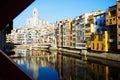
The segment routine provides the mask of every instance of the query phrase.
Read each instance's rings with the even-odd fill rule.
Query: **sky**
[[[72,18],[72,19],[76,17],[77,16],[79,16],[84,13],[95,11],[101,10],[106,11],[110,5],[111,6],[112,6],[116,4],[116,0],[36,0],[30,5],[16,17],[13,21],[14,22],[13,25],[15,27],[24,27],[26,24],[26,19],[32,16],[32,12],[34,8],[37,8],[39,13],[39,18],[42,19],[49,21],[49,23],[53,23],[57,21],[58,22],[64,19]]]

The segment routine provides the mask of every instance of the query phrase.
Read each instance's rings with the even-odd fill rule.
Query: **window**
[[[86,26],[84,27],[89,28],[90,27],[90,23],[88,23],[84,25]]]
[[[120,19],[120,16],[117,18]]]
[[[104,50],[104,44],[102,42],[102,50]]]
[[[95,41],[94,40],[95,37],[93,33],[91,36],[91,41]]]
[[[74,42],[73,45],[74,46],[76,46]]]
[[[105,21],[108,22],[108,19]]]
[[[109,15],[107,12],[106,15]]]
[[[110,11],[111,15],[111,17],[117,16],[116,15],[116,10],[112,10],[114,11]]]
[[[102,21],[100,19],[99,24],[99,26],[102,26]]]
[[[110,19],[110,23],[108,24],[112,24],[112,19]]]
[[[61,42],[61,46],[63,43],[64,42]]]
[[[66,37],[63,37],[63,40],[66,40]]]
[[[97,16],[97,19],[101,18],[99,17],[101,16]]]
[[[112,19],[115,20],[115,18]]]
[[[93,47],[94,50],[94,42],[92,47]]]
[[[118,11],[120,11],[120,8],[118,8]]]
[[[97,51],[99,48],[99,44],[97,42]]]
[[[97,21],[96,20],[95,25],[97,25]]]
[[[75,41],[75,38],[73,38],[73,41]]]
[[[101,18],[105,16],[103,15],[100,16]]]
[[[85,33],[90,33],[90,30],[85,30]]]
[[[96,34],[99,34],[100,32],[100,28],[97,28],[96,30]]]
[[[65,42],[63,42],[63,46],[65,46]]]
[[[103,39],[102,35],[99,35],[99,41],[102,41],[102,37]]]
[[[84,28],[84,24],[82,24],[78,27],[80,28]]]
[[[118,25],[118,28],[120,28],[120,25]]]
[[[70,36],[70,40],[72,40],[72,36]]]

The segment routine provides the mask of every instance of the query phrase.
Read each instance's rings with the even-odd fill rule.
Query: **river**
[[[43,51],[34,51],[26,52],[27,54],[32,53],[33,56],[26,57],[22,58],[15,58],[13,59],[20,67],[21,68],[35,80],[120,80],[120,62],[109,61],[107,60],[103,60],[95,58],[83,56],[74,57],[72,56],[64,55],[61,53],[56,52],[58,51],[45,51],[41,50]]]

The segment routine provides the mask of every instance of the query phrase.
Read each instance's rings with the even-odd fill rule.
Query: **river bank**
[[[76,56],[80,56],[80,55],[89,57],[93,57],[98,58],[111,60],[116,61],[120,61],[120,54],[118,53],[102,53],[94,52],[83,50],[76,50],[61,48],[53,48],[51,47],[46,50],[48,50],[52,51],[56,51],[56,50],[60,53],[67,55]],[[26,46],[23,47],[23,45],[20,45],[16,47],[18,48],[27,48],[29,51],[29,46],[26,47]],[[40,46],[39,49],[36,50],[39,50],[44,49],[43,47],[41,48]],[[45,47],[45,50],[47,49]],[[35,50],[35,49],[34,48],[34,50]]]
[[[64,52],[62,54],[74,56],[78,56],[83,55],[81,56],[91,57],[103,59],[111,60],[116,61],[120,61],[120,54],[110,53],[100,53],[87,51],[85,49],[82,53],[80,50],[72,50],[60,48],[59,50],[58,48],[58,52],[61,52],[59,53]]]

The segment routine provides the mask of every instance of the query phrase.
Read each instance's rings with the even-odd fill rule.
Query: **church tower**
[[[34,8],[32,12],[32,17],[28,18],[27,17],[26,23],[27,27],[29,27],[33,28],[39,26],[37,25],[41,25],[39,23],[40,19],[39,21],[38,11],[37,8]]]
[[[38,11],[35,7],[33,10],[33,17],[38,17]]]
[[[28,18],[27,18],[26,22],[26,26],[32,28],[39,27],[43,27],[44,25],[48,25],[48,21],[40,19],[39,16],[37,8],[34,8],[32,12],[32,16]]]

